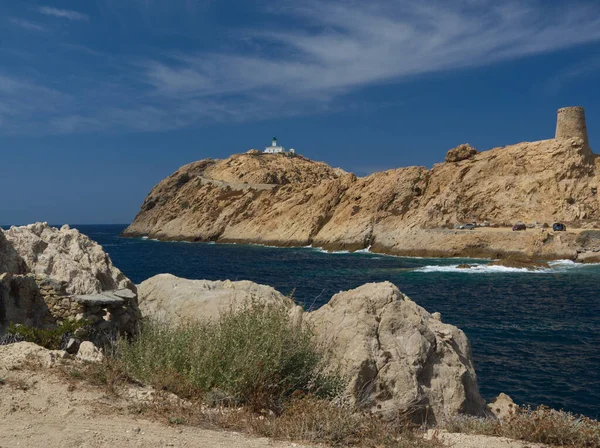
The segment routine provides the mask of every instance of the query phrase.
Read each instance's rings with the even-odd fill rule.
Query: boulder
[[[4,370],[13,370],[25,368],[32,363],[40,365],[44,367],[52,367],[68,356],[66,352],[61,350],[49,350],[30,342],[19,342],[17,343],[0,346],[0,359],[3,361],[0,364],[0,373]]]
[[[501,393],[489,403],[487,405],[487,409],[490,414],[494,415],[498,419],[502,420],[514,414],[518,408],[518,407],[512,399],[511,397],[504,393]]]
[[[367,284],[353,290],[338,293],[323,307],[305,316],[305,320],[314,325],[315,331],[328,348],[328,362],[334,369],[337,365],[350,381],[347,392],[351,401],[361,409],[379,414],[386,418],[393,418],[409,412],[418,421],[436,422],[459,413],[481,415],[485,414],[485,403],[479,392],[468,339],[462,331],[454,326],[443,323],[400,292],[397,287],[388,282]]]
[[[182,279],[170,274],[159,274],[141,283],[138,288],[139,306],[143,316],[148,316],[160,320],[178,324],[183,322],[204,319],[218,319],[221,313],[244,305],[253,301],[269,304],[282,304],[289,308],[295,321],[301,320],[302,308],[294,304],[292,300],[269,286],[262,285],[249,281],[215,281]]]
[[[98,363],[103,361],[104,357],[102,353],[91,341],[85,341],[80,343],[79,349],[77,353],[76,358],[82,361]]]
[[[37,223],[20,227],[12,227],[4,232],[4,236],[16,254],[20,256],[29,272],[68,282],[67,292],[71,294],[91,294],[103,291],[125,288],[135,291],[135,286],[126,276],[113,265],[109,257],[103,250],[101,246],[75,229],[64,226],[60,229],[50,227],[47,223]]]
[[[477,150],[467,143],[468,144],[462,144],[448,151],[445,160],[447,162],[457,162],[468,159],[472,157],[477,154],[479,154]]]

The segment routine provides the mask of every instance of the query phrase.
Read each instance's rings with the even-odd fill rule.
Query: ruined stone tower
[[[560,140],[578,138],[582,139],[585,147],[589,147],[584,108],[580,106],[575,106],[573,107],[567,107],[559,109],[557,115],[557,125],[555,139]]]

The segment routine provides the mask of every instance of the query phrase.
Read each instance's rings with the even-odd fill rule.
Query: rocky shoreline
[[[313,247],[330,252],[343,251],[353,252],[367,250],[372,253],[404,257],[435,258],[514,259],[534,264],[541,261],[566,260],[582,263],[600,263],[600,230],[577,229],[577,231],[553,232],[546,229],[534,229],[518,233],[507,227],[490,232],[483,228],[472,231],[441,229],[416,229],[396,235],[391,245],[374,241],[371,245],[338,242],[334,243],[291,240],[260,240],[227,238],[203,241],[197,238],[184,235],[165,236],[160,234],[148,234],[126,231],[121,235],[130,238],[147,238],[165,242],[211,242],[225,244],[251,244],[282,248],[297,247]]]

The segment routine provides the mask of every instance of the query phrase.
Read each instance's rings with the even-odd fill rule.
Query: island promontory
[[[436,164],[430,169],[418,166],[394,169],[361,177],[290,152],[269,153],[253,150],[221,160],[207,159],[185,165],[155,186],[145,200],[133,223],[123,232],[124,236],[171,240],[253,243],[281,246],[313,246],[333,250],[355,250],[367,248],[376,252],[409,256],[465,256],[500,258],[513,256],[542,259],[569,259],[577,261],[600,261],[600,229],[600,201],[600,157],[592,152],[588,140],[583,108],[578,107],[559,109],[555,139],[521,143],[480,152],[465,144],[449,151],[444,162]],[[565,224],[567,231],[554,231],[553,223]],[[525,224],[525,231],[512,231],[516,222]],[[456,229],[463,223],[476,223],[476,228]]]

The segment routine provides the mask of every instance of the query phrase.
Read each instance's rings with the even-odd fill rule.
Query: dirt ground
[[[57,366],[62,361],[48,357],[47,351],[31,344],[36,349],[21,352],[0,346],[0,448],[24,447],[29,448],[97,448],[110,447],[129,448],[181,447],[234,448],[285,448],[310,446],[298,443],[274,441],[229,431],[220,431],[181,425],[171,425],[136,417],[131,406],[147,395],[148,389],[133,387],[125,399],[107,395],[105,389],[93,386],[83,381],[69,381]],[[459,434],[440,434],[449,447],[472,448],[536,448],[540,446],[503,439]],[[31,361],[36,356],[41,357],[42,365]],[[77,363],[70,359],[67,363]]]

